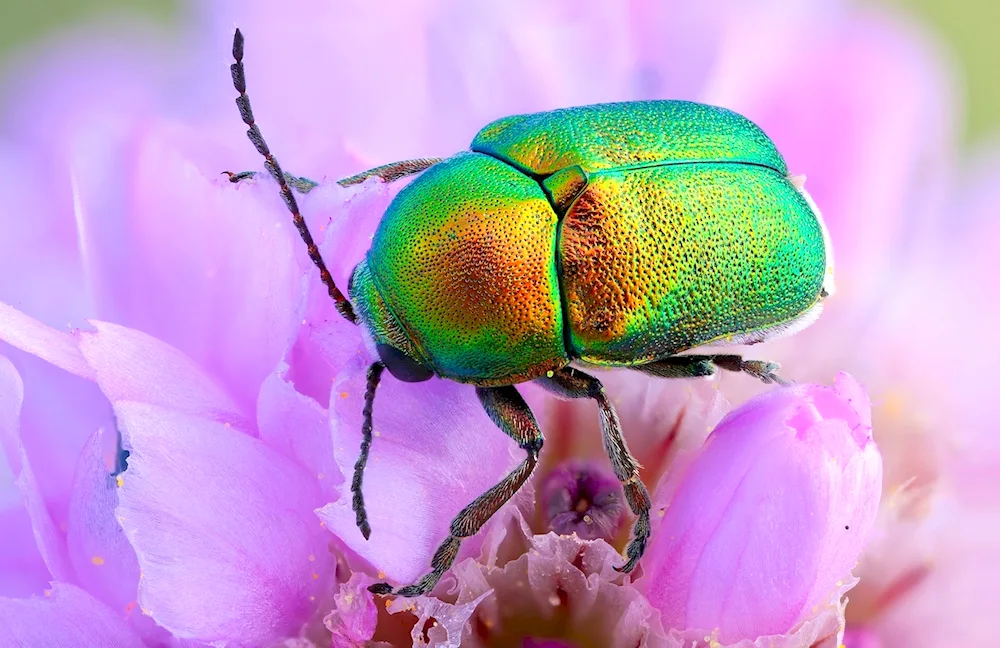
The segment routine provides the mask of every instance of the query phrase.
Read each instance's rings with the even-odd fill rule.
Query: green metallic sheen
[[[532,175],[546,176],[573,165],[580,165],[586,172],[653,164],[721,161],[763,165],[787,175],[785,162],[770,139],[754,124],[744,117],[727,109],[684,101],[648,101],[644,102],[614,103],[556,110],[549,112],[505,117],[484,127],[474,139],[470,149],[497,157]]]
[[[543,189],[550,200],[557,214],[563,216],[573,202],[586,188],[589,181],[588,175],[578,164],[562,169],[544,179],[541,183]]]
[[[402,351],[419,362],[426,364],[426,360],[399,322],[389,309],[375,285],[367,260],[362,260],[353,271],[349,286],[349,290],[356,313],[365,330],[369,332],[376,343],[388,344]]]
[[[677,100],[597,105],[500,119],[477,134],[471,149],[432,166],[399,193],[381,221],[365,261],[357,268],[349,291],[364,324],[377,341],[394,346],[443,377],[482,386],[513,384],[538,378],[577,359],[600,365],[639,365],[698,346],[720,342],[755,342],[810,319],[832,279],[832,263],[821,218],[805,193],[788,178],[786,164],[769,139],[750,120],[724,109]]]
[[[417,349],[419,359],[443,377],[479,385],[510,384],[530,379],[569,364],[563,342],[564,328],[556,269],[557,217],[538,182],[503,162],[479,153],[461,153],[430,168],[399,193],[380,222],[366,261],[375,288]]]
[[[571,332],[572,355],[590,363],[608,365],[638,365],[723,338],[777,327],[797,317],[818,302],[825,275],[826,263],[823,231],[808,202],[786,177],[769,168],[747,164],[702,163],[592,172],[588,186],[561,221],[562,286]]]

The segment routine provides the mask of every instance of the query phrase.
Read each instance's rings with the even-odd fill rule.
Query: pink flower
[[[767,393],[731,413],[713,432],[705,446],[676,478],[676,487],[657,489],[663,516],[642,564],[642,576],[637,587],[615,569],[621,557],[603,540],[585,540],[581,534],[536,534],[519,514],[507,527],[494,527],[485,540],[481,559],[465,559],[454,568],[455,585],[433,597],[419,597],[412,603],[394,602],[389,612],[413,611],[419,617],[412,634],[415,645],[425,624],[435,621],[442,625],[441,645],[488,646],[507,645],[518,638],[554,637],[578,646],[661,646],[668,648],[699,646],[838,646],[843,622],[843,594],[858,581],[850,575],[877,512],[881,482],[881,458],[871,438],[869,403],[857,382],[842,374],[833,388],[807,385]],[[545,486],[564,483],[564,471],[551,472]],[[588,480],[602,479],[591,465]]]

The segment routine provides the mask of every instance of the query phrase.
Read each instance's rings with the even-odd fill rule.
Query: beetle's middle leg
[[[477,498],[454,518],[450,526],[450,535],[436,550],[431,562],[432,571],[413,584],[394,590],[386,582],[373,585],[368,589],[377,594],[395,594],[407,597],[419,596],[430,591],[454,562],[462,539],[472,536],[517,492],[530,476],[536,466],[539,453],[543,444],[543,436],[529,407],[514,386],[491,388],[476,388],[477,395],[488,415],[498,427],[517,442],[527,455],[523,462],[502,480]]]
[[[776,363],[757,360],[744,360],[741,355],[729,354],[718,354],[714,355],[681,355],[671,356],[643,365],[630,368],[663,378],[688,378],[714,375],[717,368],[729,371],[745,373],[758,379],[767,384],[776,384],[784,386],[791,384],[776,373],[781,367]]]
[[[600,411],[600,422],[604,444],[616,476],[623,486],[626,498],[632,511],[637,517],[633,531],[633,537],[626,550],[627,562],[616,570],[625,573],[631,572],[643,554],[650,534],[649,512],[651,503],[648,491],[639,477],[639,465],[629,450],[621,431],[619,419],[600,381],[595,377],[571,367],[566,367],[555,372],[552,376],[535,380],[544,388],[566,398],[590,398],[596,400]]]

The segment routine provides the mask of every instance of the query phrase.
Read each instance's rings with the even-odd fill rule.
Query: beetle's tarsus
[[[622,566],[613,568],[618,572],[627,574],[632,572],[637,565],[640,558],[644,554],[650,533],[649,514],[648,510],[641,513],[637,522],[634,538],[629,544],[626,549],[626,561]]]
[[[623,573],[628,573],[632,572],[645,551],[651,531],[649,513],[651,505],[651,501],[644,485],[636,479],[630,483],[624,485],[626,498],[633,512],[637,517],[633,530],[633,537],[626,549],[626,563],[620,567],[615,567],[616,571]]]
[[[383,582],[370,587],[369,591],[385,595],[394,595],[406,597],[415,597],[431,592],[445,572],[450,568],[457,556],[462,539],[451,534],[436,550],[431,562],[432,566],[432,571],[425,575],[416,583],[395,589]]]

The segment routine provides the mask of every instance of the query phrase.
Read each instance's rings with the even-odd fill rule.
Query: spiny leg
[[[367,517],[362,490],[363,475],[366,465],[372,440],[373,420],[372,422],[374,396],[385,367],[381,362],[374,362],[367,371],[367,381],[363,413],[362,440],[359,456],[356,462],[351,487],[352,497],[352,507],[356,514],[356,523],[366,540],[370,537],[371,529]]]
[[[248,127],[247,136],[265,160],[265,167],[279,184],[281,196],[292,215],[294,224],[306,245],[309,256],[320,272],[320,276],[330,295],[335,301],[338,312],[347,320],[356,323],[356,317],[351,304],[337,287],[301,214],[296,200],[285,179],[285,175],[276,159],[269,150],[255,122],[246,88],[245,74],[243,64],[243,53],[244,41],[242,33],[237,29],[234,36],[232,53],[235,61],[231,66],[232,83],[239,94],[236,100],[242,119]]]
[[[681,355],[671,356],[643,365],[632,367],[633,369],[663,378],[687,378],[713,375],[718,368],[733,372],[742,372],[758,379],[767,384],[776,384],[784,386],[791,384],[776,373],[781,367],[776,363],[756,360],[744,360],[741,355],[727,354],[718,354],[714,355]]]
[[[396,594],[407,597],[419,596],[430,591],[455,560],[462,539],[476,534],[489,519],[516,493],[530,476],[537,463],[538,456],[543,444],[542,434],[530,409],[514,386],[491,388],[477,388],[476,392],[488,415],[498,427],[517,442],[527,455],[522,463],[497,484],[478,497],[455,517],[450,526],[450,535],[437,549],[431,561],[432,571],[413,584],[394,590],[386,582],[373,585],[368,589],[375,594]]]
[[[627,562],[616,570],[627,573],[632,571],[643,554],[650,534],[650,522],[649,513],[651,502],[646,488],[639,477],[639,465],[629,450],[622,434],[619,419],[600,382],[597,378],[571,367],[566,367],[555,372],[551,377],[542,378],[535,381],[548,390],[565,398],[588,398],[596,400],[600,412],[602,436],[606,450],[617,478],[622,483],[626,498],[632,511],[637,517],[633,531],[633,537],[626,550]]]

